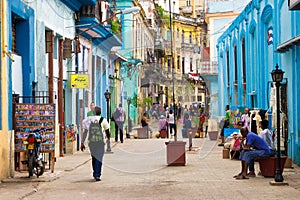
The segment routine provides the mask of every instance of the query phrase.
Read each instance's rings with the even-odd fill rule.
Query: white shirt
[[[172,113],[173,114],[169,114],[169,124],[175,124],[174,114]]]
[[[272,134],[270,130],[269,129],[265,129],[261,131],[259,135],[268,145],[270,149],[274,150],[275,148],[274,143],[272,138]]]
[[[101,117],[102,116],[90,116],[86,118],[82,121],[83,130],[84,129],[89,130],[89,125],[90,127],[91,122],[96,120],[99,121]],[[105,119],[107,118],[103,118],[101,125],[103,136],[104,139],[105,137],[105,131],[109,129],[110,127],[110,126],[107,120]],[[85,141],[85,138],[84,139]]]

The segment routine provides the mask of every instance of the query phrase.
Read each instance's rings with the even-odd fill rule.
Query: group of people
[[[254,177],[256,176],[254,164],[254,160],[261,158],[267,158],[274,155],[276,151],[274,143],[274,134],[269,130],[268,126],[269,122],[265,119],[262,119],[259,124],[259,127],[261,131],[259,134],[254,133],[250,131],[250,120],[249,109],[245,107],[244,112],[241,118],[237,125],[240,130],[240,134],[234,134],[234,142],[231,142],[231,147],[230,147],[232,151],[237,151],[233,147],[237,140],[240,145],[239,149],[239,158],[241,161],[241,172],[233,177],[238,180],[245,179],[249,179],[249,177]],[[226,110],[225,122],[223,128],[221,132],[222,142],[224,142],[224,128],[229,127],[230,114],[229,111],[229,105],[227,105],[225,110]]]
[[[175,121],[175,115],[173,112],[173,110],[170,110],[166,117],[164,114],[159,115],[161,116],[160,117],[158,124],[158,130],[160,134],[160,137],[165,137],[169,138],[169,135],[168,130],[170,130],[170,134],[172,135],[174,130],[174,135],[175,137],[177,133],[177,129]],[[142,117],[141,122],[142,127],[146,127],[147,129],[147,131],[153,132],[153,130],[150,126],[146,116],[146,113],[144,113]],[[165,133],[166,135],[166,136],[164,135]]]

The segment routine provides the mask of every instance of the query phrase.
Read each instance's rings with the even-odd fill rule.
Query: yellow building
[[[8,116],[9,108],[8,103],[9,105],[8,98],[8,81],[7,76],[9,78],[7,68],[8,70],[8,62],[11,57],[7,50],[8,44],[8,34],[7,27],[8,29],[7,22],[8,18],[7,17],[8,13],[6,12],[7,4],[6,0],[1,0],[0,6],[1,12],[1,43],[1,69],[0,67],[1,75],[0,83],[1,89],[1,107],[0,114],[1,112],[0,133],[0,163],[1,161],[0,168],[0,180],[8,177],[13,175],[13,146],[13,139],[12,132],[9,128],[8,123]]]

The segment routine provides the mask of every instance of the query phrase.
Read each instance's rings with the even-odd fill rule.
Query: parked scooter
[[[45,164],[43,160],[42,161],[42,156],[40,153],[41,140],[41,136],[40,133],[36,132],[38,133],[29,133],[29,134],[26,140],[27,142],[27,156],[28,160],[22,162],[23,164],[27,163],[28,167],[29,177],[33,176],[34,173],[37,177],[38,177],[42,175],[44,172],[45,168]]]

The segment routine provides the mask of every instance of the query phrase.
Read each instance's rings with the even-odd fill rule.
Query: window
[[[247,81],[246,76],[246,61],[245,46],[245,39],[243,36],[242,41],[242,59],[243,79],[242,83],[243,85],[243,105],[246,105],[246,79]]]
[[[202,102],[202,96],[197,96],[197,100],[198,102]]]
[[[186,58],[182,57],[182,74],[185,74],[185,59]]]
[[[189,100],[189,96],[184,96],[184,101],[188,102]]]
[[[184,35],[185,33],[183,29],[182,31],[182,43],[186,42],[184,40]]]
[[[102,59],[102,73],[106,73],[106,60],[104,59]]]
[[[237,60],[237,47],[235,43],[234,48],[234,83],[237,84],[238,82],[238,68],[237,63],[238,65]]]
[[[191,4],[190,0],[186,0],[186,6],[190,6]]]
[[[191,101],[194,102],[196,101],[196,97],[195,96],[191,96]]]
[[[180,56],[177,56],[177,68],[179,71],[180,67]]]
[[[193,44],[192,43],[192,32],[190,32],[189,39],[189,43]]]
[[[193,70],[193,60],[191,56],[190,61],[190,72],[194,71]]]

